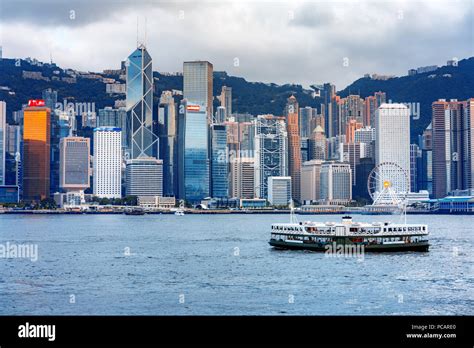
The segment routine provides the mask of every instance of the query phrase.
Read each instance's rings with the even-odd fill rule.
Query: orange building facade
[[[43,199],[49,198],[50,184],[50,109],[45,107],[29,107],[24,110],[23,149],[23,199],[26,201],[39,201]]]
[[[298,114],[299,108],[295,97],[291,96],[288,100],[286,111],[287,116],[286,117],[288,137],[288,148],[289,154],[288,158],[289,168],[289,173],[291,177],[292,195],[293,200],[300,201],[301,195],[300,180],[301,182],[301,146],[299,132],[299,127]]]

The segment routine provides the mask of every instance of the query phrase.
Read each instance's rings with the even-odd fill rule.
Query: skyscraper
[[[110,107],[106,107],[103,109],[99,109],[97,120],[97,127],[106,127],[121,128],[122,132],[122,145],[123,155],[125,156],[126,154],[130,155],[131,151],[130,144],[131,139],[130,134],[130,130],[131,124],[130,124],[126,108],[122,107],[117,109]]]
[[[174,196],[178,195],[178,116],[174,99],[170,91],[164,91],[161,96],[158,111],[158,131],[157,131],[160,141],[160,157],[163,161],[163,194],[166,196]]]
[[[127,83],[126,104],[127,111],[130,124],[130,130],[131,142],[130,140],[131,152],[129,158],[158,157],[158,139],[153,130],[153,83],[152,60],[144,45],[140,45],[128,58],[126,72]]]
[[[384,103],[386,103],[386,96],[385,92],[378,91],[380,92],[376,92],[373,96],[369,96],[365,98],[365,107],[363,121],[364,127],[369,126],[373,127],[374,126],[375,116],[375,112],[378,107]]]
[[[281,177],[269,176],[268,179],[268,200],[271,205],[276,206],[288,206],[292,198],[292,181],[290,177]]]
[[[375,158],[375,128],[367,127],[363,127],[365,128],[356,129],[354,135],[354,143],[362,143],[366,144],[365,147],[365,156],[363,157],[368,157]]]
[[[341,99],[339,95],[334,95],[331,99],[329,106],[328,112],[330,113],[328,118],[330,123],[326,122],[326,129],[327,129],[326,133],[328,138],[336,137],[341,135],[342,130],[341,109]]]
[[[49,108],[42,106],[29,106],[24,110],[23,129],[23,199],[27,201],[39,201],[50,197],[50,150],[51,112]]]
[[[420,149],[418,145],[416,144],[410,144],[410,176],[411,192],[417,192],[421,189],[418,186],[418,174],[419,176],[418,169],[419,165],[418,164],[421,158],[422,154]]]
[[[21,162],[21,143],[22,145],[21,126],[19,125],[7,125],[6,130],[6,148],[5,157],[6,161],[5,168],[6,168],[5,175],[5,185],[14,185],[21,186],[20,176]]]
[[[298,103],[295,97],[292,96],[288,98],[286,108],[286,117],[288,137],[288,156],[289,172],[292,182],[291,189],[292,187],[292,198],[295,200],[300,201],[300,193],[301,159],[301,152],[298,115],[299,109]]]
[[[402,168],[410,180],[410,113],[408,107],[403,104],[383,104],[376,110],[375,126],[376,130],[375,151],[375,165],[385,162],[391,162],[396,164]],[[396,182],[391,183],[396,192],[402,192],[405,188],[402,177],[395,179]],[[408,181],[408,189],[411,187]],[[383,189],[380,186],[379,192]]]
[[[271,176],[288,176],[288,161],[287,157],[288,145],[288,137],[284,117],[278,117],[271,115],[259,115],[256,120],[255,135],[255,194],[256,198],[268,198],[268,178]]]
[[[209,181],[209,137],[208,116],[205,105],[187,103],[185,110],[185,123],[184,146],[184,193],[185,199],[191,202],[197,202],[205,198],[209,197],[210,192]]]
[[[337,203],[344,204],[350,202],[352,199],[352,179],[350,165],[346,163],[330,162],[322,163],[320,175],[320,199],[329,203]]]
[[[211,127],[211,171],[210,175],[211,183],[211,194],[213,198],[224,198],[228,197],[228,166],[226,153],[227,137],[226,126],[223,124],[213,124]]]
[[[313,119],[316,117],[316,112],[317,110],[311,107],[307,106],[308,107],[300,108],[299,113],[300,113],[299,118],[299,127],[300,137],[304,137],[309,138],[311,135],[313,129],[312,126],[314,123]]]
[[[465,108],[463,116],[463,140],[462,144],[463,150],[463,157],[462,163],[463,167],[463,178],[462,189],[474,189],[474,98],[469,98],[466,102]]]
[[[355,186],[357,181],[358,171],[357,173],[357,168],[360,163],[360,159],[366,157],[366,148],[367,144],[363,143],[341,143],[342,157],[341,161],[345,162],[349,164],[351,168],[352,180],[352,185]]]
[[[249,199],[254,198],[254,187],[255,177],[254,168],[255,158],[250,158],[240,157],[238,158],[233,158],[231,161],[230,186],[230,196],[234,198],[244,199],[245,198]]]
[[[151,157],[135,159],[128,160],[126,164],[126,196],[163,196],[163,161]]]
[[[226,116],[226,110],[224,106],[218,106],[216,112],[215,122],[218,124],[221,124],[225,122],[227,117]]]
[[[60,182],[59,186],[66,191],[80,191],[88,189],[90,186],[90,139],[82,137],[65,137],[60,139]]]
[[[346,129],[345,136],[346,134],[345,141],[347,143],[354,143],[355,141],[355,134],[356,130],[361,129],[363,125],[362,124],[361,122],[357,122],[356,119],[351,119],[346,122]]]
[[[69,136],[71,127],[70,126],[68,112],[61,113],[58,109],[56,111],[56,107],[58,92],[49,88],[42,91],[42,97],[45,102],[45,106],[51,110],[51,123],[50,138],[51,136],[50,145],[50,194],[51,196],[60,190],[59,182],[60,170],[60,139]]]
[[[336,95],[336,89],[335,85],[326,82],[323,86],[322,95],[323,99],[325,123],[326,127],[324,127],[326,134],[330,137],[335,136],[333,126],[334,128],[333,117],[336,113],[333,109],[333,99]]]
[[[7,126],[6,121],[6,104],[4,101],[0,101],[0,185],[6,185],[6,130]]]
[[[327,139],[324,130],[319,126],[317,126],[312,133],[309,141],[310,145],[309,150],[309,158],[312,160],[326,160],[327,156],[327,152],[326,145]]]
[[[466,103],[455,100],[447,101],[442,99],[432,103],[432,134],[433,156],[432,160],[433,170],[433,194],[435,198],[443,198],[450,192],[457,189],[462,189],[463,159],[463,143],[462,139],[463,133],[463,116]]]
[[[220,99],[221,107],[222,105],[225,109],[225,116],[227,120],[232,114],[232,87],[222,86],[221,95],[220,94]]]
[[[183,97],[190,103],[195,104],[199,104],[208,117],[208,124],[213,123],[212,119],[214,115],[213,110],[213,66],[210,62],[204,61],[192,61],[183,63]]]
[[[94,128],[93,175],[93,192],[95,196],[106,198],[121,198],[122,165],[121,144],[121,128],[109,127]]]
[[[310,160],[312,161],[303,162],[301,170],[301,198],[302,202],[307,201],[318,201],[320,198],[320,174],[321,168],[323,161],[319,160]]]
[[[421,150],[421,162],[418,168],[418,188],[421,190],[427,190],[432,196],[433,192],[433,174],[432,141],[432,124],[430,123],[423,133],[419,138],[419,146]]]

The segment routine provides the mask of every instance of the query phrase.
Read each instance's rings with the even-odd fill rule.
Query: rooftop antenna
[[[139,33],[138,35],[139,31],[139,17],[137,16],[136,32],[136,45],[138,48],[139,44]]]
[[[144,44],[145,48],[147,45],[147,18],[145,15],[145,31]]]

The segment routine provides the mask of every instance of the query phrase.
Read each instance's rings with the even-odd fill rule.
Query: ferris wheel
[[[373,205],[395,205],[397,206],[404,202],[410,189],[409,177],[407,171],[397,164],[393,162],[382,162],[371,171],[368,178],[368,191],[373,201]]]

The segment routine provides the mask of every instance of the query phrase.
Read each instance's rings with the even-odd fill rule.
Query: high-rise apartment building
[[[385,92],[384,92],[378,91],[380,92],[376,92],[373,96],[369,96],[365,98],[365,107],[363,119],[363,123],[364,127],[370,126],[372,127],[374,126],[375,116],[375,112],[378,107],[384,103],[386,103],[386,96]]]
[[[355,136],[356,130],[358,130],[362,128],[362,123],[357,121],[356,119],[351,119],[346,122],[346,130],[345,135],[346,135],[345,139],[346,143],[354,143],[355,141]]]

